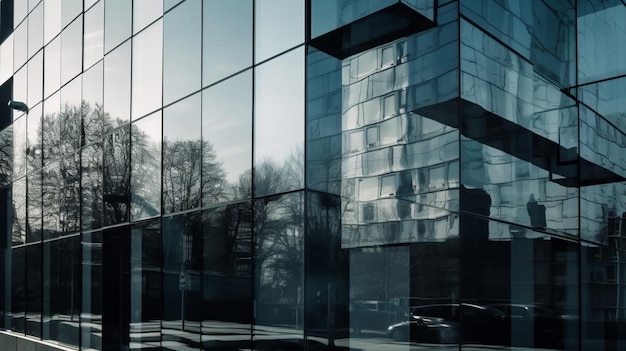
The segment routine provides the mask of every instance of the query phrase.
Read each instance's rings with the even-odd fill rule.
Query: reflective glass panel
[[[13,220],[12,223],[12,247],[26,242],[27,223],[26,212],[27,207],[26,177],[13,181],[12,188],[12,208],[13,206],[12,215]]]
[[[0,62],[3,62],[0,66],[0,82],[4,83],[12,76],[13,72],[13,59],[14,55],[13,50],[13,35],[9,35],[5,41],[0,46]]]
[[[28,19],[28,58],[32,57],[43,45],[44,18],[43,5],[44,4],[40,4],[33,12],[29,14]]]
[[[80,329],[76,324],[80,322],[81,300],[81,253],[80,236],[77,235],[59,240],[58,273],[58,306],[57,304],[59,318],[58,333],[58,338],[59,344],[76,349],[79,345],[79,339]]]
[[[10,126],[0,131],[0,186],[4,186],[9,184],[12,179],[13,165],[13,126]]]
[[[111,116],[105,113],[103,107],[103,62],[99,62],[87,71],[83,73],[82,77],[83,81],[82,102],[82,115],[83,119],[82,124],[85,139],[83,144],[90,144],[101,140],[103,134],[107,133],[111,129],[113,122]]]
[[[626,46],[615,44],[626,42],[626,30],[621,23],[626,15],[626,8],[620,0],[610,0],[599,3],[588,0],[578,0],[577,48],[578,58],[578,74],[579,84],[600,80],[626,73],[626,62],[620,58],[626,55]]]
[[[30,110],[29,114],[27,116],[27,139],[28,137],[27,146],[27,169],[29,173],[33,170],[41,168],[42,164],[43,147],[42,138],[42,104],[39,104]]]
[[[202,133],[203,143],[206,153],[211,155],[212,162],[206,161],[203,176],[203,204],[208,204],[227,199],[245,199],[251,197],[251,182],[252,126],[252,71],[250,70],[203,91]]]
[[[83,1],[79,0],[62,0],[61,3],[62,7],[61,11],[62,23],[62,27],[66,26],[78,15],[82,12],[83,8]]]
[[[161,165],[162,135],[161,131],[162,125],[162,120],[160,111],[133,123],[131,127],[132,166],[131,167],[131,220],[138,220],[143,218],[155,216],[161,213]]]
[[[304,237],[303,216],[304,192],[290,194],[260,199],[254,202],[253,214],[254,248],[254,267],[255,321],[253,328],[253,345],[258,349],[275,347],[280,344],[284,344],[293,349],[303,340],[303,300],[304,276],[303,271]]]
[[[28,98],[26,102],[30,109],[32,107],[41,102],[42,98],[44,81],[43,83],[44,55],[43,51],[39,51],[28,63]]]
[[[42,122],[42,139],[43,157],[44,155],[43,163],[48,164],[59,158],[61,150],[60,147],[60,107],[60,92],[58,92],[44,100],[44,106]]]
[[[26,62],[28,54],[28,47],[27,22],[23,21],[13,32],[14,46],[14,52],[13,50],[14,58],[14,64],[15,69],[18,69]]]
[[[27,159],[26,155],[27,145],[27,125],[26,123],[27,119],[24,115],[13,122],[13,177],[14,179],[22,177],[26,173]]]
[[[208,144],[201,142],[201,94],[196,94],[164,109],[163,114],[163,207],[165,214],[200,207],[200,200],[202,181],[206,182],[216,177],[221,177],[223,173],[219,164],[215,162],[215,154]],[[204,179],[200,178],[204,170]],[[221,181],[213,184],[222,185]]]
[[[66,83],[82,71],[83,45],[82,34],[83,26],[82,15],[64,29],[61,35],[61,84]]]
[[[14,331],[24,333],[25,331],[25,292],[26,288],[25,265],[25,253],[26,249],[23,247],[16,248],[11,251],[11,316],[11,329]]]
[[[201,71],[201,37],[202,3],[195,1],[187,1],[171,11],[164,16],[163,61],[163,103],[167,104],[200,89],[202,76],[197,73]]]
[[[133,225],[131,230],[130,245],[130,262],[129,283],[130,289],[129,302],[129,317],[130,327],[142,331],[135,336],[136,344],[130,350],[140,350],[161,337],[161,330],[158,323],[162,318],[162,293],[163,289],[162,280],[162,261],[161,220],[157,219]]]
[[[26,240],[28,242],[39,242],[42,238],[42,183],[41,185],[42,175],[41,171],[30,173],[27,178],[28,182],[28,217],[27,222],[28,224]],[[33,257],[32,260],[37,259],[37,257]]]
[[[42,245],[40,244],[26,246],[26,277],[25,306],[26,312],[25,316],[26,324],[26,334],[32,336],[41,337],[42,307]]]
[[[179,339],[181,343],[170,349],[186,346],[193,349],[201,340],[202,303],[203,298],[202,289],[202,230],[200,212],[192,213],[169,217],[163,219],[163,272],[162,276],[163,284],[163,316],[162,329],[165,341],[170,334],[184,333],[187,337]]]
[[[44,79],[43,83],[44,95],[46,98],[59,89],[61,76],[61,37],[59,36],[47,45],[44,50],[45,59],[44,60]]]
[[[255,63],[260,62],[300,44],[304,41],[304,0],[266,0],[264,1],[256,1],[255,6]]]
[[[163,41],[163,21],[158,21],[133,38],[132,75],[132,118],[136,119],[161,107],[162,99],[162,63]]]
[[[117,129],[104,137],[103,150],[103,175],[104,225],[116,224],[129,221],[129,214],[131,197],[130,188],[130,139],[130,126],[125,126]]]
[[[135,34],[160,17],[163,13],[163,2],[159,0],[158,1],[150,0],[133,0],[133,32]]]
[[[44,0],[43,4],[44,6],[44,41],[46,44],[52,40],[55,36],[61,32],[62,24],[62,20],[61,11],[63,7],[59,6],[60,0]]]
[[[100,1],[98,4],[87,11],[84,16],[84,67],[87,68],[91,66],[96,62],[101,59],[103,55],[104,33],[104,1]]]
[[[252,256],[252,210],[250,202],[246,202],[208,209],[202,212],[202,251],[203,265],[202,284],[204,296],[202,303],[202,330],[203,338],[209,345],[215,343],[223,343],[225,348],[234,349],[250,349],[250,336],[253,317],[252,274],[253,269]]]
[[[103,169],[102,156],[103,154],[102,143],[93,143],[81,149],[81,206],[82,204],[81,217],[82,229],[85,230],[100,228],[102,225],[102,213],[103,195],[102,190]]]
[[[131,36],[132,24],[132,1],[122,0],[101,0],[104,1],[105,11],[104,36],[105,44],[104,46],[105,52],[108,52],[127,39]]]
[[[102,268],[102,232],[84,233],[81,241],[82,253],[82,262],[81,321],[81,346],[84,348],[101,349],[102,342],[100,337],[102,330],[102,287],[103,283]]]
[[[55,138],[59,144],[60,155],[67,155],[79,149],[81,145],[81,129],[82,111],[81,104],[82,82],[81,77],[77,77],[62,88],[60,94],[61,104],[58,119],[60,135],[55,136],[51,135],[51,137]]]
[[[103,98],[104,104],[104,112],[103,116],[109,117],[113,126],[124,124],[130,120],[130,108],[131,84],[130,80],[131,64],[131,43],[129,41],[124,44],[105,56],[104,63],[104,94]]]
[[[252,64],[252,0],[223,1],[217,0],[203,1],[203,86],[208,85],[248,67]]]
[[[304,185],[303,173],[304,161],[303,143],[304,139],[304,49],[300,48],[259,66],[255,70],[254,141],[254,187],[256,197],[300,188]]]

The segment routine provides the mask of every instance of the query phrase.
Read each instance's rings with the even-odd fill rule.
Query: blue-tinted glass
[[[626,46],[619,44],[626,42],[626,30],[623,25],[623,20],[626,16],[626,7],[620,0],[610,0],[599,3],[595,1],[579,0],[578,5],[577,49],[578,55],[578,83],[586,83],[624,74],[626,70],[626,62],[620,58],[626,56]]]
[[[132,118],[135,119],[155,110],[162,106],[162,75],[163,33],[163,21],[158,21],[133,38],[132,73]]]
[[[267,195],[300,188],[304,186],[303,172],[304,158],[304,49],[300,48],[261,65],[255,69],[254,141],[254,187],[256,196]]]
[[[252,196],[251,190],[252,184],[251,174],[252,142],[252,71],[249,70],[203,91],[202,136],[207,156],[211,155],[211,162],[206,162],[205,170],[208,174],[203,175],[203,206],[222,200],[246,199]]]
[[[260,62],[291,48],[303,43],[304,39],[304,17],[305,13],[303,0],[264,0],[255,2],[255,63]]]
[[[252,64],[252,18],[252,0],[223,1],[217,0],[208,0],[203,2],[203,75],[203,86],[208,85],[248,67]]]
[[[167,104],[200,89],[202,76],[197,73],[201,71],[201,37],[202,3],[195,1],[187,1],[166,14],[164,18],[163,61],[163,103]]]

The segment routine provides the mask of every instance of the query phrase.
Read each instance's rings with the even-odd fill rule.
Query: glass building
[[[617,0],[0,0],[0,350],[373,350],[572,350],[613,351],[626,350],[626,105],[626,3]]]

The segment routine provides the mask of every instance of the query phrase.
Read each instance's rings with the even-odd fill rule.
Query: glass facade
[[[29,349],[92,350],[484,350],[626,350],[626,124],[625,3],[619,0],[500,1],[496,0],[0,0],[0,349],[19,350],[22,342],[36,343]]]

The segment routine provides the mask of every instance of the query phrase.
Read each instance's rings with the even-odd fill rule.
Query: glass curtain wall
[[[625,254],[626,181],[625,66],[620,58],[626,39],[626,5],[620,0],[491,1],[485,0],[230,0],[70,0],[0,0],[0,303],[0,328],[27,338],[77,350],[424,350],[435,349],[619,350],[626,347],[626,277]]]

